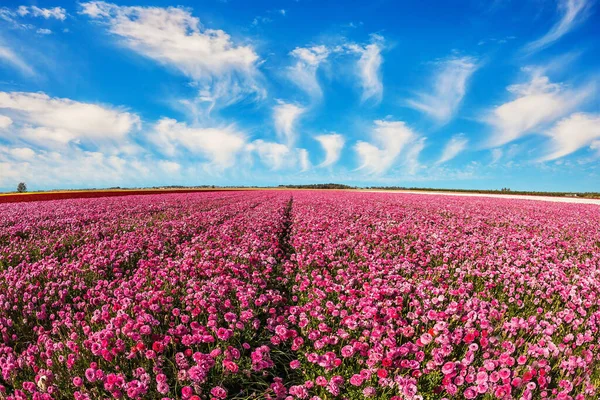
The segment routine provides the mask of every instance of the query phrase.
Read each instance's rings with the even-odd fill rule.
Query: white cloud
[[[25,16],[29,14],[29,11],[27,6],[22,5],[18,7],[17,11],[16,11],[18,15],[23,16]]]
[[[0,39],[0,62],[4,61],[4,62],[17,69],[24,75],[34,76],[36,74],[33,68],[30,66],[18,55],[10,48],[2,44],[2,42]]]
[[[192,16],[188,9],[171,7],[166,8],[154,7],[125,7],[99,1],[82,3],[81,13],[106,24],[110,32],[121,38],[122,45],[141,55],[178,70],[198,84],[201,89],[201,96],[213,102],[220,100],[229,104],[251,94],[262,96],[264,93],[257,83],[259,57],[250,45],[237,45],[227,33],[221,30],[203,28],[198,18]]]
[[[325,152],[325,158],[323,162],[318,167],[325,167],[330,166],[336,163],[339,159],[343,148],[345,143],[345,139],[342,135],[334,133],[335,134],[319,135],[314,138],[320,143],[323,148]]]
[[[154,160],[140,160],[120,155],[105,154],[97,151],[87,151],[74,147],[66,154],[62,152],[42,150],[34,150],[30,148],[0,146],[0,187],[14,188],[18,182],[25,181],[32,188],[52,188],[77,187],[142,186],[151,178],[155,181],[173,182],[172,174],[161,169],[162,165]]]
[[[45,8],[40,8],[36,6],[32,6],[27,10],[24,6],[20,6],[17,12],[22,16],[29,14],[35,17],[41,17],[47,19],[53,18],[62,21],[66,20],[66,11],[63,7]]]
[[[313,98],[318,98],[322,96],[322,91],[317,78],[317,72],[319,65],[327,60],[330,52],[328,48],[322,45],[304,48],[297,47],[289,54],[296,59],[296,63],[287,70],[289,79]]]
[[[305,111],[305,109],[297,105],[280,101],[274,108],[273,115],[276,133],[281,141],[285,142],[287,146],[291,147],[295,143],[296,137],[295,125],[298,119]]]
[[[363,91],[361,99],[363,102],[371,99],[377,102],[381,101],[383,93],[383,85],[381,75],[381,66],[383,62],[383,58],[381,55],[384,45],[384,40],[382,36],[373,34],[371,43],[363,47],[353,44],[347,47],[352,51],[360,54],[360,58],[357,63],[358,73]]]
[[[18,160],[32,160],[35,155],[35,153],[32,149],[24,147],[25,148],[19,147],[15,148],[7,148],[7,152],[14,158]]]
[[[589,14],[588,12],[591,6],[592,2],[591,0],[558,0],[558,9],[561,15],[560,20],[543,36],[525,46],[525,50],[528,52],[533,52],[544,48],[552,44],[570,31],[576,26],[587,18]]]
[[[559,121],[549,130],[545,134],[551,138],[550,152],[541,159],[543,161],[554,160],[570,154],[586,146],[594,146],[595,141],[600,139],[600,114],[575,113]]]
[[[252,152],[256,152],[262,163],[272,170],[280,170],[285,166],[291,154],[290,149],[286,145],[274,142],[269,142],[259,139],[254,141],[246,147],[247,151]]]
[[[311,167],[311,163],[310,163],[308,151],[305,149],[299,148],[301,149],[297,149],[298,156],[299,162],[301,168],[301,172],[305,172],[309,170]]]
[[[331,60],[335,61],[337,57],[348,55],[358,56],[353,72],[355,73],[362,91],[361,102],[371,100],[377,103],[381,101],[384,89],[381,76],[381,67],[383,60],[381,53],[384,48],[384,37],[373,33],[369,44],[360,44],[353,42],[343,42],[335,46],[319,45],[308,47],[298,47],[289,53],[295,59],[295,63],[286,70],[287,77],[314,99],[319,99],[322,95],[322,89],[318,79],[318,71],[321,65]]]
[[[46,8],[42,8],[35,6],[27,6],[21,5],[15,10],[7,8],[0,8],[0,18],[13,23],[15,18],[28,16],[33,17],[40,17],[46,19],[56,19],[61,21],[65,20],[67,15],[65,9],[61,7]],[[18,26],[24,26],[23,24]]]
[[[62,98],[52,98],[43,93],[11,92],[0,92],[0,109],[3,113],[8,114],[20,131],[20,138],[44,146],[51,142],[64,144],[77,140],[87,140],[95,142],[116,141],[122,141],[130,131],[140,127],[140,119],[137,115],[123,110],[101,105],[79,102]]]
[[[463,134],[459,134],[454,136],[447,142],[445,147],[440,158],[437,162],[437,164],[441,164],[451,160],[454,158],[467,147],[468,140]]]
[[[548,77],[541,75],[538,70],[532,70],[532,79],[526,83],[509,86],[508,90],[515,95],[515,99],[498,106],[485,116],[484,120],[492,126],[494,131],[488,143],[488,147],[497,147],[513,141],[527,134],[533,133],[542,127],[571,112],[595,91],[593,85],[584,86],[574,89],[567,88],[563,85],[551,83]]]
[[[9,22],[13,22],[13,18],[15,15],[15,13],[9,9],[2,7],[4,8],[0,8],[0,19]]]
[[[42,28],[38,29],[37,29],[36,33],[44,35],[47,35],[52,34],[52,31],[48,29]]]
[[[418,154],[424,145],[424,141],[401,121],[389,121],[377,120],[371,136],[375,144],[362,141],[357,142],[354,148],[358,155],[360,162],[359,169],[363,169],[372,174],[382,174],[391,168],[398,160],[399,155],[406,149],[414,168],[415,161]]]
[[[10,126],[11,126],[13,122],[12,119],[7,116],[3,115],[0,115],[0,130],[6,129]]]
[[[246,154],[249,156],[256,154],[261,163],[272,171],[277,171],[285,169],[300,168],[300,172],[305,172],[311,169],[312,165],[309,158],[309,154],[307,150],[302,148],[293,148],[281,143],[262,140],[258,139],[248,144],[245,148]]]
[[[428,115],[439,123],[444,124],[450,121],[457,112],[465,94],[469,78],[477,70],[477,64],[475,59],[471,57],[462,57],[446,60],[437,64],[437,70],[434,75],[432,87],[430,91],[417,93],[417,98],[408,101],[408,105]]]
[[[411,175],[415,175],[422,166],[419,161],[419,156],[421,152],[425,147],[426,137],[421,137],[408,147],[403,165],[406,165],[407,173]]]
[[[181,166],[179,163],[171,161],[165,160],[161,160],[157,163],[159,167],[159,168],[169,174],[178,174],[181,170]]]
[[[492,161],[491,164],[495,164],[502,158],[503,154],[503,150],[499,148],[496,148],[491,150]]]
[[[205,166],[221,170],[233,166],[236,161],[236,155],[246,147],[246,135],[238,130],[232,125],[218,128],[208,127],[191,127],[184,123],[168,118],[163,118],[156,123],[153,131],[148,138],[165,155],[173,157],[177,155],[183,150],[204,157],[210,163]]]
[[[257,26],[261,24],[266,24],[274,21],[270,18],[265,16],[258,16],[254,18],[252,22],[252,26]]]
[[[597,154],[600,158],[600,140],[596,140],[592,142],[590,146],[590,149],[597,152]]]

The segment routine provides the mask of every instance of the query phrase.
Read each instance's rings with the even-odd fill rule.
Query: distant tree
[[[22,182],[20,182],[17,186],[17,191],[18,193],[22,193],[27,192],[27,187],[26,183]]]

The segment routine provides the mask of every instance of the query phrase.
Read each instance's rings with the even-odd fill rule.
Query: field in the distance
[[[421,194],[273,190],[156,194],[41,201],[0,204],[0,398],[17,399],[128,399],[365,398],[392,399],[597,399],[600,391],[600,206],[479,197],[436,196]]]

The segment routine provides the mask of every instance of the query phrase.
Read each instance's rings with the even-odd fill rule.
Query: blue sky
[[[509,188],[523,190],[600,191],[600,7],[594,0],[515,0],[439,2],[277,0],[248,2],[239,0],[82,2],[8,0],[0,5],[0,190],[13,190],[23,180],[33,189],[162,185],[169,184],[264,185],[335,182],[357,185],[389,185],[455,188]]]

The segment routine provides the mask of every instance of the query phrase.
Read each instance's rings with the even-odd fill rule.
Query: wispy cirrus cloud
[[[317,77],[317,72],[320,65],[327,60],[331,50],[323,45],[308,47],[297,47],[289,54],[295,59],[295,63],[287,69],[287,75],[290,80],[314,99],[319,99],[322,95],[322,90]]]
[[[575,113],[559,121],[550,129],[543,133],[551,139],[548,153],[539,160],[541,161],[548,161],[558,159],[566,156],[586,146],[594,146],[595,141],[600,139],[600,114]]]
[[[298,155],[298,159],[300,167],[300,172],[304,172],[308,171],[311,167],[311,163],[309,159],[309,154],[307,150],[302,148],[297,148],[299,149],[296,149]]]
[[[457,134],[450,138],[443,149],[442,154],[440,158],[436,163],[437,165],[442,164],[451,160],[457,156],[460,153],[466,149],[469,141],[464,134]]]
[[[540,50],[549,46],[575,28],[579,24],[587,19],[593,0],[558,0],[558,11],[561,17],[548,32],[538,39],[527,44],[524,48],[525,51],[530,53]]]
[[[28,76],[35,76],[36,72],[32,66],[28,63],[19,55],[12,49],[8,45],[4,44],[0,36],[0,62],[8,65],[13,68],[17,69],[21,74]]]
[[[466,92],[469,80],[472,75],[478,68],[477,60],[473,57],[454,57],[435,63],[436,70],[433,76],[431,86],[429,90],[418,92],[416,98],[407,101],[409,106],[426,114],[440,124],[446,124],[453,118],[458,111]]]
[[[384,47],[384,40],[383,36],[376,34],[371,34],[371,43],[364,46],[353,43],[343,47],[361,56],[357,62],[357,74],[360,79],[362,90],[361,102],[372,101],[378,103],[382,100],[384,88],[382,78],[381,67],[383,63],[383,58],[381,54]]]
[[[344,137],[341,134],[333,133],[332,134],[320,135],[314,137],[318,141],[325,152],[325,159],[317,166],[322,167],[327,167],[332,165],[336,163],[339,159],[343,148],[345,143]]]
[[[199,87],[200,95],[204,101],[212,103],[221,102],[227,105],[252,95],[262,98],[265,92],[258,82],[259,78],[258,65],[260,58],[252,46],[235,43],[231,36],[222,30],[204,28],[197,17],[193,16],[188,9],[170,7],[166,8],[137,6],[133,7],[121,6],[100,1],[81,3],[81,13],[105,25],[110,33],[118,37],[122,46],[134,52],[180,72],[195,82]]]
[[[289,53],[295,62],[286,71],[287,77],[314,100],[319,100],[324,93],[318,78],[318,71],[321,65],[329,62],[333,63],[340,62],[343,56],[352,56],[352,72],[358,79],[358,84],[361,90],[361,103],[369,102],[379,103],[382,99],[384,89],[381,68],[383,61],[382,52],[385,48],[383,36],[376,34],[370,34],[370,41],[366,44],[354,42],[342,41],[337,44],[322,44],[303,47],[297,47]]]
[[[293,146],[297,138],[296,128],[296,124],[299,118],[306,110],[305,108],[293,103],[287,103],[279,100],[273,111],[273,116],[275,128],[278,138],[288,146]]]

